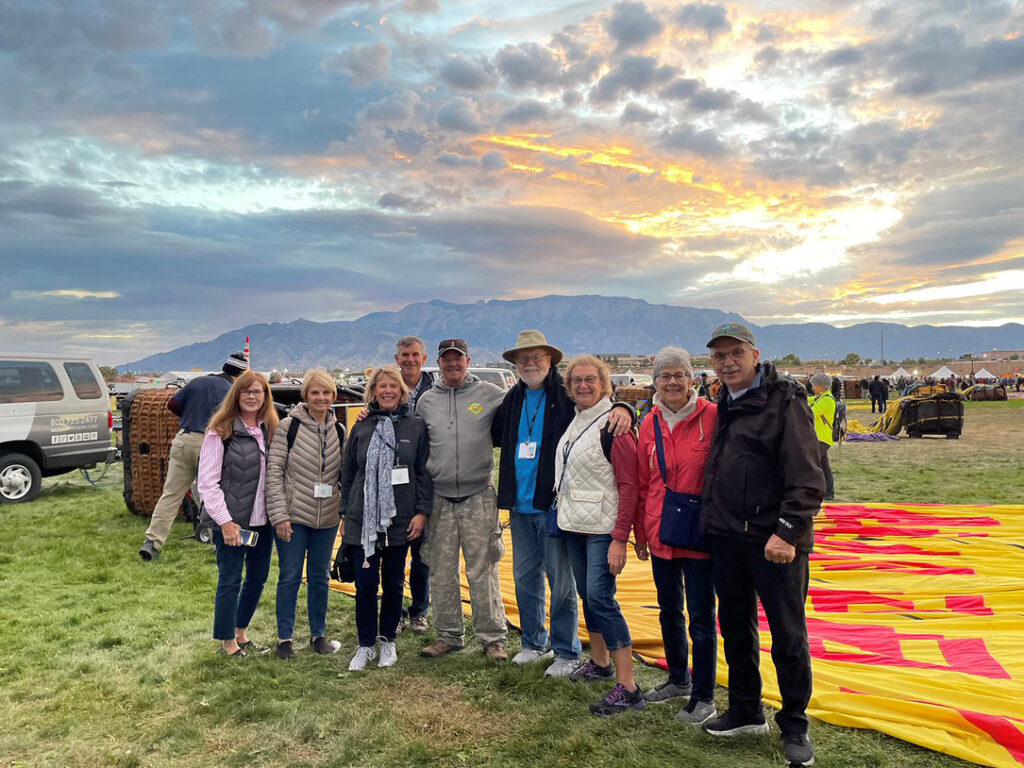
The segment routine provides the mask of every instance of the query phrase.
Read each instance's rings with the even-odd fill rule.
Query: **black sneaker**
[[[638,710],[645,707],[646,702],[642,688],[637,684],[635,690],[630,693],[622,683],[616,683],[612,690],[600,700],[590,705],[590,711],[595,715],[601,717],[609,717],[630,710]]]
[[[323,636],[312,637],[310,643],[311,647],[319,654],[327,655],[337,653],[341,647],[341,643],[336,640],[329,640]]]
[[[806,733],[791,733],[782,733],[784,756],[790,768],[801,768],[814,765],[815,761],[815,753],[809,738]]]
[[[139,556],[145,561],[152,561],[158,559],[160,555],[160,551],[155,548],[155,546],[151,540],[146,539],[138,552]]]
[[[277,642],[275,654],[278,659],[286,660],[294,657],[295,653],[291,639]]]
[[[569,675],[569,679],[576,682],[583,681],[599,680],[610,679],[614,677],[613,663],[603,667],[595,663],[592,658],[589,660]]]
[[[760,712],[752,716],[735,714],[732,708],[720,716],[708,720],[703,723],[703,729],[708,733],[715,736],[730,737],[747,734],[761,734],[769,732],[769,726]]]

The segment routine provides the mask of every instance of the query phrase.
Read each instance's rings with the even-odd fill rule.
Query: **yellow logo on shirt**
[[[483,410],[483,405],[477,402],[473,402],[468,407],[468,411],[475,415],[479,415]]]

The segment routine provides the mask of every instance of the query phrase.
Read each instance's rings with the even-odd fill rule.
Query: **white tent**
[[[947,379],[956,374],[946,366],[943,366],[932,374],[931,373],[931,378],[936,379]]]
[[[911,373],[901,366],[894,372],[882,378],[893,379],[897,379],[901,378],[909,379],[913,378]]]
[[[976,381],[988,380],[994,380],[998,378],[984,368],[983,368],[973,375]]]

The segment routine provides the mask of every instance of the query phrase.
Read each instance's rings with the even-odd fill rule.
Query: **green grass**
[[[636,766],[693,765],[714,768],[782,764],[776,737],[719,741],[674,722],[674,708],[653,707],[608,721],[592,718],[585,706],[605,688],[544,679],[541,669],[490,665],[476,646],[434,662],[417,657],[424,640],[412,635],[399,637],[399,665],[357,676],[344,671],[356,642],[352,599],[333,592],[330,598],[329,633],[344,643],[340,655],[325,658],[303,650],[288,664],[269,656],[232,660],[217,656],[210,636],[216,568],[211,549],[176,537],[190,532],[178,523],[161,560],[147,565],[136,556],[146,523],[124,510],[118,467],[92,489],[77,473],[50,481],[35,504],[0,507],[0,766],[438,766]],[[1019,477],[1024,402],[969,404],[962,440],[906,440],[892,444],[849,444],[833,452],[839,498],[846,501],[1024,503]],[[812,728],[821,766],[945,768],[966,763],[872,732],[842,728],[814,721]],[[273,596],[276,567],[250,632],[266,643],[274,637]],[[661,672],[640,666],[637,677],[646,688],[663,680]],[[305,625],[304,599],[300,596],[298,628]],[[718,705],[725,707],[724,689],[717,689]]]

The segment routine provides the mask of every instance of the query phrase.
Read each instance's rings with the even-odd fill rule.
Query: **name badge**
[[[537,449],[537,443],[533,441],[519,443],[518,450],[518,458],[523,459],[531,460],[536,457]]]
[[[314,483],[314,498],[320,499],[323,498],[331,498],[333,490],[332,485],[325,483]]]
[[[392,485],[409,484],[409,471],[408,467],[401,466],[392,468]]]

